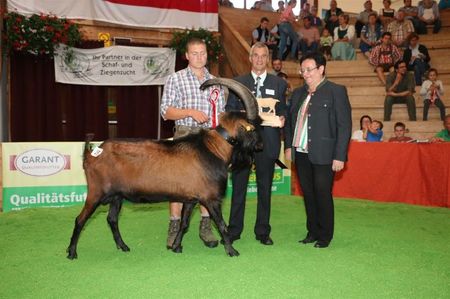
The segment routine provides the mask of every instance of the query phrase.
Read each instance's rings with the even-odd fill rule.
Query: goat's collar
[[[219,125],[214,130],[220,135],[230,144],[234,146],[237,142],[235,138],[231,137],[228,133],[223,127]]]

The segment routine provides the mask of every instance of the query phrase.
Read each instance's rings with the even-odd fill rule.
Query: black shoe
[[[317,239],[311,236],[308,236],[304,239],[299,241],[299,243],[307,244],[316,242],[317,240]]]
[[[263,237],[256,237],[256,240],[260,241],[261,244],[266,245],[273,245],[274,243],[272,239],[271,240],[270,236],[265,236]]]
[[[314,245],[315,248],[327,248],[329,246],[329,242],[321,241],[317,241]]]

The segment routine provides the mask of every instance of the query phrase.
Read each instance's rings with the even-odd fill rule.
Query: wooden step
[[[363,115],[370,115],[374,119],[383,120],[384,116],[384,107],[369,107],[359,108],[352,105],[352,119],[358,119]],[[394,104],[392,110],[391,119],[394,121],[405,121],[409,120],[407,111],[406,104]],[[435,121],[440,121],[440,116],[438,107],[430,107],[428,115],[428,119]],[[421,120],[423,116],[423,106],[421,107],[416,107],[416,119]],[[449,109],[448,106],[446,110],[448,114]]]

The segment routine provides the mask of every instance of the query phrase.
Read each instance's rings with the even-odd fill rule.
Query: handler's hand
[[[291,148],[287,148],[289,149],[285,149],[285,160],[291,161]]]
[[[333,160],[332,166],[332,170],[336,172],[337,172],[341,171],[344,167],[344,163],[345,164],[343,161]]]
[[[190,115],[194,120],[200,124],[207,122],[209,119],[209,118],[204,112],[197,110],[192,109],[190,113]]]
[[[283,128],[285,124],[285,117],[284,116],[280,116],[279,118],[281,123],[280,128]]]

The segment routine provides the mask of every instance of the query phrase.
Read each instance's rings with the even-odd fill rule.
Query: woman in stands
[[[369,58],[370,52],[375,45],[380,42],[380,39],[383,33],[383,28],[381,24],[377,23],[377,15],[374,13],[370,13],[368,19],[368,24],[364,25],[361,31],[361,36],[360,48],[363,54]]]
[[[356,60],[356,52],[353,46],[353,40],[355,36],[355,27],[348,24],[349,20],[349,16],[345,14],[339,15],[339,26],[334,29],[334,43],[331,51],[333,60]]]
[[[391,3],[391,1],[389,0],[384,0],[383,2],[383,6],[385,6],[380,10],[379,14],[379,18],[383,26],[383,27],[387,29],[388,24],[394,20],[395,16],[395,10],[390,7]]]

